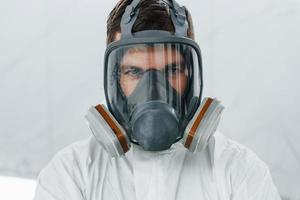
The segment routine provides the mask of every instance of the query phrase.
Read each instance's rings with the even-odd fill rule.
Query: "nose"
[[[167,81],[165,77],[164,76],[163,72],[162,72],[158,70],[152,69],[147,71],[146,71],[144,75],[146,79],[147,89],[148,90],[147,95],[149,100],[161,100],[165,101],[167,96],[166,93],[167,86],[166,88]]]

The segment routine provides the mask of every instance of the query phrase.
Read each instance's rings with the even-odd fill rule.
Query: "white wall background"
[[[104,100],[102,81],[102,67],[106,32],[105,25],[107,15],[117,1],[51,0],[12,0],[8,1],[0,0],[0,174],[35,178],[38,172],[59,149],[74,141],[88,136],[90,132],[83,117],[90,105],[94,105]],[[220,128],[224,134],[251,148],[269,165],[275,182],[284,199],[300,200],[300,136],[299,132],[300,110],[300,83],[299,79],[300,69],[300,0],[204,0],[200,1],[182,0],[178,2],[187,6],[192,13],[197,39],[202,50],[204,66],[204,77],[205,81],[204,92],[205,96],[217,96],[226,107]]]
[[[2,177],[1,175],[0,180],[0,199],[3,200],[31,200],[33,199],[36,186],[36,181],[32,180],[19,178],[11,177]]]

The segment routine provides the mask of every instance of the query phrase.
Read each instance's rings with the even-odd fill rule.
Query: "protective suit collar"
[[[190,170],[195,171],[194,167],[202,170],[202,167],[195,165],[189,162],[197,162],[201,160],[202,165],[208,171],[201,175],[206,177],[205,179],[210,181],[215,180],[214,167],[212,164],[214,150],[213,151],[214,146],[207,148],[203,151],[194,153],[190,152],[182,145],[181,140],[171,145],[170,149],[156,152],[146,151],[139,145],[133,144],[131,150],[124,156],[128,159],[132,166],[134,184],[136,199],[154,199],[158,200],[171,199],[177,199],[177,195],[176,192],[166,192],[168,187],[171,191],[179,187],[186,187],[179,184],[183,181],[182,173]],[[212,187],[210,182],[205,182],[206,186],[201,190],[205,190],[206,187]],[[199,157],[195,160],[190,158],[194,157]],[[192,170],[187,168],[192,167]]]
[[[130,153],[133,158],[132,162],[133,168],[135,193],[136,195],[136,199],[154,199],[158,200],[169,199],[176,199],[176,193],[172,193],[164,192],[166,187],[173,188],[177,188],[179,181],[186,156],[187,151],[186,151],[181,143],[178,142],[173,144],[170,148],[165,150],[154,152],[144,150],[138,145],[133,144],[132,148]]]

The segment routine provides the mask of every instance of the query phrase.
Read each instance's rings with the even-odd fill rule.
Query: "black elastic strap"
[[[133,0],[130,5],[127,6],[121,20],[121,25],[120,23],[121,29],[121,38],[129,38],[133,37],[132,34],[132,29],[137,17],[139,13],[139,10],[138,5],[140,2],[140,0]]]
[[[186,12],[184,7],[179,5],[175,0],[165,0],[164,2],[168,4],[171,9],[170,8],[171,17],[175,30],[175,34],[176,36],[187,37],[188,24],[187,19]],[[130,5],[127,6],[121,20],[121,38],[131,38],[133,37],[132,33],[132,29],[137,17],[139,13],[139,6],[138,6],[141,0],[133,0]]]

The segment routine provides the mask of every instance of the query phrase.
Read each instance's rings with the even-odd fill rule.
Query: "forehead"
[[[173,47],[175,46],[160,44],[156,44],[154,45],[141,45],[129,48],[125,52],[121,62],[122,65],[146,66],[158,66],[165,65],[169,63],[179,62],[183,62],[183,57],[179,50]]]

